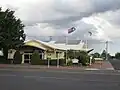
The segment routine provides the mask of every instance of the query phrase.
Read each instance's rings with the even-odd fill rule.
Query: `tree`
[[[83,64],[81,65],[87,65],[88,61],[89,63],[89,58],[88,53],[84,51],[80,51],[68,50],[67,57],[68,55],[68,58],[72,59],[76,58],[80,61],[78,62]]]
[[[101,58],[106,59],[106,51],[104,49],[103,52],[101,54]]]
[[[67,57],[71,59],[74,59],[75,57],[76,52],[73,50],[68,50],[67,53]]]
[[[108,59],[112,58],[110,57],[112,56],[104,50],[103,51],[101,54],[101,58],[106,59],[107,58]],[[106,58],[106,53],[107,53],[107,57]]]
[[[120,53],[118,51],[115,55],[116,60],[117,59],[120,59]]]
[[[107,55],[108,59],[111,59],[112,57],[109,52]]]
[[[16,18],[14,15],[14,11],[12,11],[8,9],[4,11],[2,11],[1,7],[0,9],[0,45],[3,49],[4,57],[7,61],[8,55],[8,51],[9,49],[13,49],[13,48],[15,49],[21,46],[23,43],[25,39],[24,29],[24,25],[22,24],[21,20]]]
[[[95,58],[100,58],[100,54],[97,52],[91,55]]]
[[[87,52],[83,51],[79,51],[79,55],[78,60],[79,58],[79,63],[83,63],[81,64],[85,66],[88,64],[86,63],[90,63],[89,62],[90,57],[89,57]]]

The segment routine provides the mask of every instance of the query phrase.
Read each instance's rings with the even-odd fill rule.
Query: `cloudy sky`
[[[66,35],[68,35],[71,39],[87,39],[89,44],[89,47],[94,47],[96,51],[100,51],[104,49],[105,47],[105,43],[104,43],[107,39],[110,43],[109,44],[109,51],[112,55],[116,52],[120,51],[120,25],[120,18],[119,20],[120,12],[120,0],[0,0],[0,6],[4,9],[9,8],[16,11],[15,14],[17,17],[21,19],[26,26],[25,31],[27,35],[27,39],[35,38],[38,39],[42,38],[44,36],[57,36],[62,37]],[[76,31],[73,33],[69,35],[67,33],[68,28],[72,27],[72,26],[76,27]],[[91,37],[89,36],[88,31],[90,31],[93,33]]]

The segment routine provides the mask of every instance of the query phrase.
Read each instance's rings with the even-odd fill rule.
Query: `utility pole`
[[[86,40],[86,46],[87,44],[86,48],[86,52],[88,48],[88,40]],[[92,64],[92,58],[90,58],[89,66],[90,65]],[[92,32],[89,31],[88,34],[89,32],[90,38],[92,36]]]
[[[52,41],[52,36],[49,36],[50,40],[48,41]]]
[[[108,60],[108,41],[106,41],[106,60]]]

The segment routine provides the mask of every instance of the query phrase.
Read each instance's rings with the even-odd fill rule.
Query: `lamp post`
[[[106,41],[106,60],[108,60],[108,41]]]

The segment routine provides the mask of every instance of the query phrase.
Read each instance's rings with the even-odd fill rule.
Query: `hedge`
[[[31,60],[31,64],[34,65],[41,65],[39,54],[39,52],[37,50],[33,52],[35,53],[32,54]]]
[[[19,53],[21,52],[17,50],[14,55],[13,63],[16,64],[21,64],[22,60],[22,54]]]
[[[48,60],[47,59],[43,60],[40,60],[40,58],[37,64],[32,64],[35,65],[48,65]],[[49,64],[52,66],[56,66],[57,64],[57,59],[52,59],[54,60],[49,60]],[[63,66],[64,64],[65,66],[65,60],[63,59],[59,59],[59,65]]]
[[[3,57],[5,56],[0,56],[0,64],[11,64],[11,60],[7,60]]]

